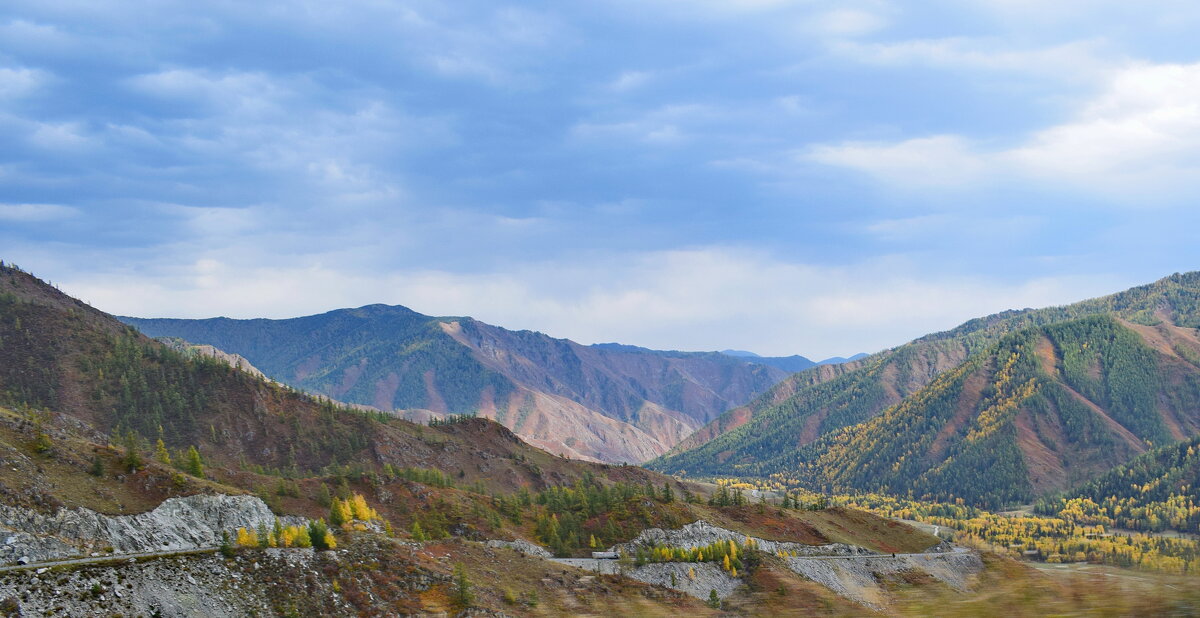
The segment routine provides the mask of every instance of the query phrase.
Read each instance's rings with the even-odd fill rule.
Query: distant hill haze
[[[385,466],[452,471],[457,481],[501,494],[575,483],[586,477],[661,487],[668,478],[634,466],[614,466],[560,458],[524,443],[508,429],[480,418],[426,428],[383,413],[349,409],[258,377],[246,366],[234,368],[237,358],[152,340],[112,317],[66,295],[33,276],[0,262],[0,448],[12,472],[2,480],[3,505],[31,507],[51,513],[60,506],[102,508],[112,513],[150,507],[165,498],[183,493],[254,490],[289,507],[281,512],[323,517],[329,509],[298,495],[285,497],[278,490],[286,480],[323,484],[354,469],[368,471],[376,483]],[[152,444],[161,438],[172,457],[194,445],[202,455],[208,479],[179,480],[172,466],[149,460]],[[119,475],[110,474],[127,452],[109,445],[113,439],[127,447],[129,437],[138,435],[147,468],[131,474],[122,462]],[[431,504],[426,496],[404,505],[381,499],[405,510]],[[29,447],[40,432],[49,450],[40,454]],[[102,457],[100,476],[90,471]]]
[[[796,373],[747,404],[719,417],[650,466],[663,471],[699,475],[786,475],[815,488],[879,491],[937,497],[961,497],[992,506],[1026,501],[1085,482],[1149,449],[1200,435],[1200,273],[1187,273],[1109,296],[1061,307],[1003,312],[853,362]]]
[[[177,337],[195,344],[205,344],[244,358],[275,380],[341,401],[365,405],[419,419],[451,414],[476,414],[497,420],[531,443],[555,453],[601,461],[638,463],[658,456],[725,411],[745,403],[785,378],[796,362],[807,368],[816,364],[799,356],[784,358],[741,358],[715,352],[667,352],[617,344],[584,345],[530,331],[510,331],[466,317],[429,317],[399,306],[372,305],[285,320],[215,318],[202,320],[120,318],[151,337]]]

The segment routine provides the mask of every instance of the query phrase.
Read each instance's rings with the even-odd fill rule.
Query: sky
[[[1182,0],[947,0],[943,1],[821,0],[340,1],[8,0],[0,6],[0,256],[110,313],[148,317],[288,317],[374,303],[401,304],[430,315],[460,315],[589,343],[614,341],[663,349],[735,349],[818,358],[875,351],[1000,310],[1070,303],[1200,267],[1200,42],[1200,3]]]

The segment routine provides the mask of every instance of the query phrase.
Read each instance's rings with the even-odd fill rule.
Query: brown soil
[[[949,421],[939,432],[935,438],[926,457],[927,461],[940,461],[952,438],[957,435],[970,420],[977,409],[981,398],[983,389],[987,386],[989,371],[977,370],[969,376],[964,384],[962,393],[958,398],[954,413]]]
[[[1028,472],[1028,476],[1035,492],[1040,495],[1049,492],[1065,489],[1068,482],[1067,475],[1061,459],[1058,454],[1044,443],[1033,426],[1034,422],[1028,410],[1022,410],[1013,421],[1017,431],[1017,446],[1021,450]],[[1059,428],[1055,424],[1041,423],[1042,428],[1058,433],[1052,438],[1061,445],[1064,439]]]

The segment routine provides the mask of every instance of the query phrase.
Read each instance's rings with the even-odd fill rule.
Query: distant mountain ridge
[[[152,337],[175,337],[244,357],[271,378],[304,390],[386,411],[402,410],[414,418],[452,414],[477,414],[497,420],[531,443],[556,453],[611,462],[640,462],[656,457],[726,410],[750,400],[787,376],[788,370],[759,359],[737,358],[715,352],[658,351],[618,344],[584,345],[530,331],[511,331],[466,317],[431,317],[400,306],[370,305],[285,320],[216,318],[203,320],[120,318]]]
[[[964,497],[989,505],[1028,500],[1085,481],[1149,448],[1200,433],[1200,283],[1200,273],[1179,274],[1113,295],[1061,307],[1001,312],[847,364],[812,369],[791,376],[745,406],[727,412],[649,466],[667,472],[706,475],[791,475],[817,487]]]
[[[833,357],[818,361],[813,361],[803,356],[795,355],[784,357],[764,357],[753,352],[741,350],[723,350],[719,353],[747,360],[776,367],[792,373],[803,371],[819,365],[827,365],[840,364],[864,358],[868,355],[864,353],[856,354],[848,358],[842,357]]]

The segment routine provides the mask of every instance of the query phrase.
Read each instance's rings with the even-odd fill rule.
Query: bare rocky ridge
[[[228,353],[211,345],[189,343],[181,339],[167,337],[159,340],[164,344],[173,349],[189,354],[195,354],[217,359],[235,368],[262,379],[267,379],[264,373],[255,367],[245,358],[237,354]]]
[[[691,549],[708,545],[717,542],[732,541],[736,543],[743,543],[748,539],[753,540],[758,549],[771,553],[778,551],[797,552],[803,555],[842,556],[867,555],[870,551],[860,547],[838,543],[819,545],[813,545],[791,542],[772,541],[749,536],[713,525],[701,520],[692,523],[675,530],[666,530],[658,528],[645,529],[630,542],[614,546],[610,550],[624,553],[636,551],[640,547],[664,546]]]
[[[0,505],[0,561],[5,564],[39,562],[86,555],[110,549],[117,554],[172,550],[179,551],[218,546],[223,531],[230,532],[240,527],[254,528],[273,524],[275,516],[263,501],[253,496],[235,496],[218,494],[170,498],[151,511],[135,515],[109,516],[83,508],[61,509],[50,516],[25,508]]]
[[[525,555],[546,558],[552,558],[553,554],[547,550],[531,542],[520,539],[512,541],[494,540],[490,540],[486,542],[487,547],[502,548],[508,548]]]

